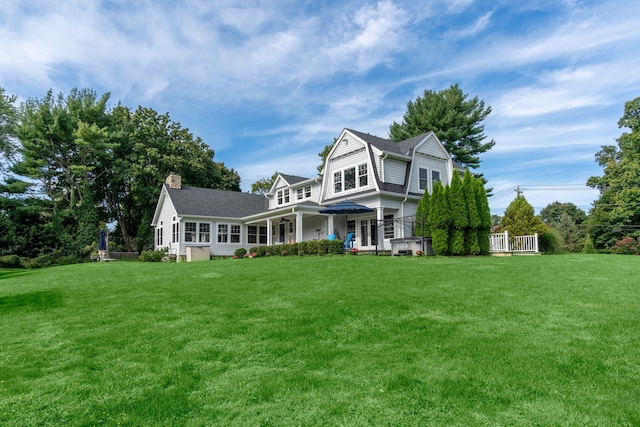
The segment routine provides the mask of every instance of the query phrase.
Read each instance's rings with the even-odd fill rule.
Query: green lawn
[[[431,258],[353,256],[335,257],[282,257],[172,264],[130,263],[97,263],[32,270],[0,270],[0,426],[185,425],[289,426],[520,425],[577,426],[640,425],[640,256],[570,255],[531,257]]]

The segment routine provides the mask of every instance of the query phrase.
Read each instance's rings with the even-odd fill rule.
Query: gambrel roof
[[[393,141],[350,129],[345,129],[360,138],[369,144],[382,151],[390,152],[410,156],[414,148],[432,132],[427,132],[422,134],[400,142]]]
[[[164,187],[176,210],[178,215],[191,216],[203,216],[233,218],[240,218],[269,210],[267,197],[261,195],[223,190],[184,186],[180,189],[173,189],[164,183]]]

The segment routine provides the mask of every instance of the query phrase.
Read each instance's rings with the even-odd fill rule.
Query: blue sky
[[[43,97],[48,89],[66,94],[74,87],[112,93],[112,106],[119,101],[134,108],[141,105],[169,115],[213,147],[216,159],[239,172],[245,192],[253,182],[277,172],[313,177],[320,160],[317,154],[346,127],[387,138],[390,124],[401,121],[408,100],[413,100],[427,89],[440,90],[456,83],[472,97],[477,96],[493,109],[485,123],[485,135],[497,145],[482,157],[481,169],[496,194],[489,200],[493,213],[502,214],[520,185],[526,198],[537,210],[554,201],[571,202],[586,210],[598,194],[584,185],[590,176],[602,174],[593,157],[602,145],[613,144],[623,130],[616,127],[626,102],[640,95],[640,2],[636,0],[581,1],[577,0],[484,1],[464,0],[304,1],[218,0],[214,1],[90,0],[38,1],[0,0],[0,85],[21,100]]]

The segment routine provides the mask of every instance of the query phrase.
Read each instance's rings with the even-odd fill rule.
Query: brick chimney
[[[169,188],[174,189],[181,189],[181,177],[180,175],[176,175],[174,172],[170,172],[170,175],[166,178],[166,182],[169,186]]]

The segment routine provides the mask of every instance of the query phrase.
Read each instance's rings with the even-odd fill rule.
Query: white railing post
[[[538,239],[538,233],[535,233],[534,247],[535,253],[537,253],[539,252]]]
[[[511,246],[509,238],[508,231],[505,230],[504,235],[504,240],[505,244],[504,245],[504,251],[506,252],[510,252],[511,250]]]

